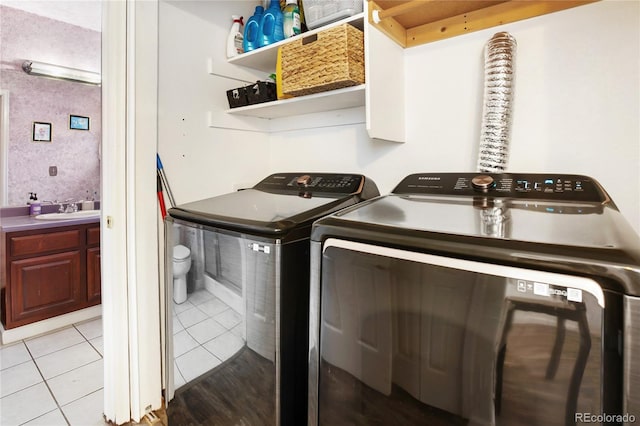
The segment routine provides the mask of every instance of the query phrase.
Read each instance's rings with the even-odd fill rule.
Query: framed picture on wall
[[[33,141],[42,142],[51,142],[51,123],[37,122],[33,122]]]
[[[70,115],[70,129],[81,130],[89,130],[89,117],[80,116],[76,115]]]

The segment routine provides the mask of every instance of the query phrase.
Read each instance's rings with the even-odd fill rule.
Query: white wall
[[[278,133],[271,136],[271,170],[296,170],[361,172],[374,179],[383,193],[390,191],[406,174],[429,171],[475,171],[482,111],[484,46],[495,32],[509,31],[518,41],[514,115],[510,163],[510,171],[575,173],[591,175],[603,184],[636,231],[640,230],[640,1],[605,1],[409,49],[405,52],[407,142],[401,145],[369,140],[363,124],[316,130]]]
[[[253,2],[209,2],[193,1],[171,2],[161,1],[160,6],[159,71],[159,135],[158,148],[171,189],[178,204],[222,194],[247,185],[251,186],[270,172],[269,162],[269,134],[220,129],[208,127],[208,113],[213,110],[228,109],[226,90],[247,84],[240,80],[234,80],[209,74],[209,59],[214,58],[214,72],[226,65],[225,52],[226,36],[231,26],[231,15],[240,7],[247,19],[253,8]],[[238,78],[251,81],[251,77],[238,71]]]
[[[207,59],[214,58],[214,71],[228,75],[230,69],[224,60],[224,41],[230,26],[230,14],[242,8],[246,19],[257,2],[160,2],[160,37],[159,150],[177,202],[181,203],[230,191],[243,184],[252,184],[273,171],[331,171],[363,173],[375,180],[382,193],[389,192],[406,174],[429,171],[475,171],[482,110],[484,46],[493,34],[500,31],[509,31],[518,41],[515,99],[510,165],[510,171],[589,174],[603,184],[637,232],[640,227],[640,1],[604,1],[405,50],[405,75],[407,143],[401,144],[370,140],[363,124],[267,134],[208,128],[208,111],[226,109],[225,90],[234,87],[235,81],[207,74]],[[240,68],[236,67],[238,78],[247,79]]]

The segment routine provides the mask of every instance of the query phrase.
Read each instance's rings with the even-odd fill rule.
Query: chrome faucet
[[[77,201],[74,199],[68,199],[60,203],[58,200],[48,201],[50,200],[42,200],[42,204],[58,205],[58,213],[72,213],[78,211]]]
[[[68,199],[61,203],[60,202],[60,206],[58,210],[59,213],[70,213],[77,212],[78,208],[75,200],[73,199]]]

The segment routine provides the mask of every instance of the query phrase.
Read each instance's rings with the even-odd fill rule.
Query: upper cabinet
[[[232,114],[270,119],[289,117],[293,115],[299,115],[347,108],[365,106],[364,85],[326,92],[265,103],[230,109],[226,112]],[[298,39],[307,37],[335,26],[347,23],[362,31],[364,24],[364,13],[359,14],[337,22],[273,44],[239,55],[228,60],[231,64],[262,71],[266,76],[275,72],[278,49],[282,46]]]

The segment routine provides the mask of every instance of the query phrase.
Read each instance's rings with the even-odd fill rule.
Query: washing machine
[[[375,182],[361,175],[332,173],[277,173],[267,177],[251,188],[185,204],[169,209],[165,222],[166,239],[167,361],[167,399],[173,399],[178,374],[186,385],[199,380],[208,406],[215,408],[216,415],[206,420],[211,424],[299,425],[306,423],[309,283],[309,238],[313,220],[379,195]],[[177,265],[173,254],[181,252],[181,262],[190,252],[191,264],[186,279],[187,296],[174,297],[172,264]],[[208,383],[188,375],[209,376]],[[207,362],[211,362],[212,369],[202,374]]]
[[[525,174],[421,173],[407,176],[391,193],[327,216],[314,223],[311,238],[311,281],[309,363],[309,425],[369,425],[373,424],[432,425],[519,425],[630,424],[640,419],[640,239],[602,187],[591,177],[559,174]]]

